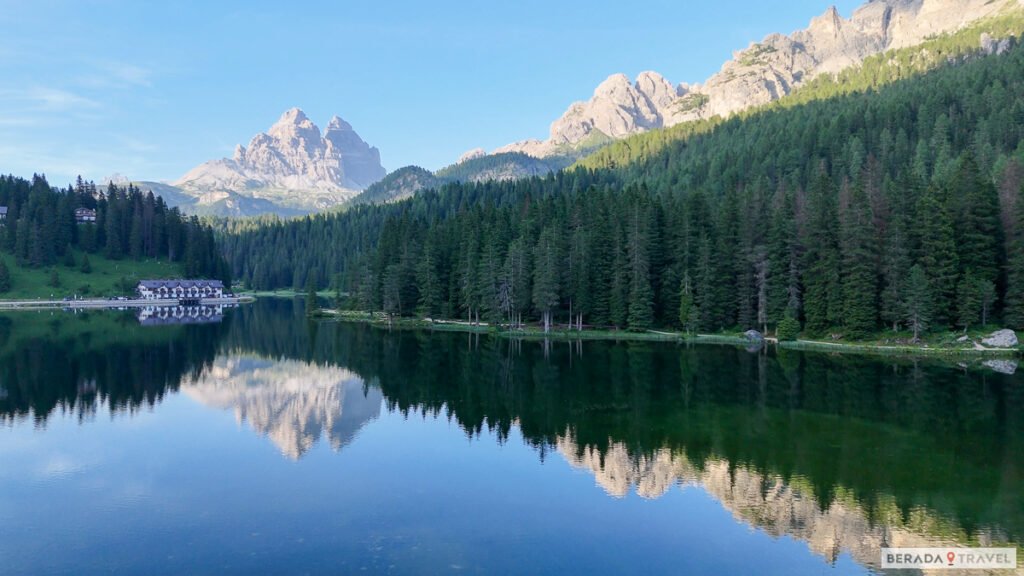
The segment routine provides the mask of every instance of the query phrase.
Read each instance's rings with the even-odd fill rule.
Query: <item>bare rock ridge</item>
[[[575,103],[551,125],[548,139],[520,141],[500,148],[494,152],[521,152],[540,158],[576,151],[607,141],[692,120],[728,115],[776,100],[821,73],[834,73],[858,64],[868,57],[885,51],[919,44],[932,35],[955,31],[977,20],[1024,5],[1020,0],[869,0],[846,19],[833,7],[811,21],[807,28],[788,35],[772,34],[740,51],[715,74],[701,85],[672,84],[656,72],[643,72],[632,82],[623,74],[613,75],[598,86],[590,100]],[[1006,46],[988,37],[980,40],[984,50],[991,52],[1005,51]]]
[[[333,206],[350,198],[387,174],[380,162],[379,151],[362,140],[349,124],[336,115],[330,120],[324,133],[299,108],[292,108],[284,113],[268,130],[253,137],[247,146],[237,145],[232,157],[205,162],[182,176],[174,185],[196,198],[199,205],[221,202],[236,196],[266,200],[287,208],[310,211]]]

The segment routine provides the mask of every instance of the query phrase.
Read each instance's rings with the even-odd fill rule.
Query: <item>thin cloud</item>
[[[100,104],[96,101],[70,91],[56,88],[37,86],[21,89],[10,89],[0,90],[0,105],[7,110],[0,109],[0,111],[7,112],[15,111],[20,112],[52,112],[75,111],[98,108]]]
[[[116,88],[120,89],[139,88],[152,88],[153,71],[149,68],[131,63],[112,61],[104,61],[93,64],[94,69],[90,74],[79,77],[78,83],[84,86],[92,88]]]

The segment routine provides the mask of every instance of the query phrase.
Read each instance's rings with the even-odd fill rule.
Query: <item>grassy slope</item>
[[[11,292],[0,293],[0,299],[29,299],[72,296],[108,296],[126,294],[121,285],[121,278],[127,278],[133,286],[139,280],[145,278],[175,278],[181,276],[180,266],[176,263],[154,260],[133,261],[129,260],[112,261],[95,254],[88,255],[92,272],[84,275],[79,269],[83,256],[81,252],[75,250],[76,267],[69,268],[60,263],[53,267],[36,269],[18,266],[9,254],[0,255],[11,272],[12,286]],[[51,287],[49,283],[51,272],[54,268],[59,273],[60,287]]]

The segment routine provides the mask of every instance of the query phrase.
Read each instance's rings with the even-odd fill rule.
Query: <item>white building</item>
[[[140,298],[145,300],[188,299],[198,299],[219,298],[223,297],[224,289],[223,283],[218,280],[142,280],[137,287],[137,292]]]
[[[75,218],[77,223],[95,223],[97,219],[96,210],[91,209],[87,208],[79,208],[75,210]]]
[[[0,224],[4,223],[6,220],[8,212],[8,207],[6,206],[0,206]]]

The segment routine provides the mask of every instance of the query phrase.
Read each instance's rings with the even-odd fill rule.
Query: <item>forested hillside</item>
[[[847,68],[836,74],[821,74],[788,95],[764,106],[743,111],[736,116],[742,118],[859,92],[874,91],[899,81],[916,78],[922,74],[950,64],[962,63],[1012,46],[1024,31],[1024,10],[1012,10],[998,16],[980,20],[963,29],[951,34],[945,34],[914,46],[893,50],[867,58],[858,65]],[[641,170],[644,162],[672,144],[696,134],[704,133],[719,125],[722,119],[715,117],[707,120],[680,124],[668,129],[652,131],[613,143],[580,161],[578,165],[592,169],[621,167],[632,164]]]
[[[1,176],[0,181],[0,206],[7,207],[7,217],[0,225],[0,267],[6,269],[9,262],[23,268],[40,269],[60,265],[88,273],[90,254],[95,259],[138,261],[160,259],[180,264],[181,274],[187,277],[209,277],[231,280],[227,264],[217,249],[212,229],[201,224],[195,217],[186,218],[150,193],[144,194],[133,186],[122,188],[112,184],[100,191],[93,183],[80,181],[74,186],[64,189],[52,188],[42,176],[36,176],[30,181],[12,176]],[[80,208],[95,210],[95,222],[77,222],[75,211]],[[9,270],[0,270],[0,276],[7,274],[6,290],[10,290]],[[0,277],[0,292],[4,292],[5,284]],[[75,251],[80,254],[80,261],[75,261]]]
[[[224,244],[236,276],[253,288],[334,284],[352,294],[352,306],[401,314],[423,314],[514,322],[540,320],[641,329],[664,325],[702,331],[729,329],[801,324],[808,332],[858,338],[884,328],[923,330],[977,325],[999,319],[1014,327],[1024,327],[1024,202],[1019,201],[1024,173],[1024,50],[1012,49],[1006,55],[964,58],[928,74],[891,83],[876,91],[854,92],[714,123],[652,149],[644,158],[624,157],[598,170],[578,169],[524,181],[475,185],[454,184],[389,206],[365,206],[340,214],[235,231]]]

